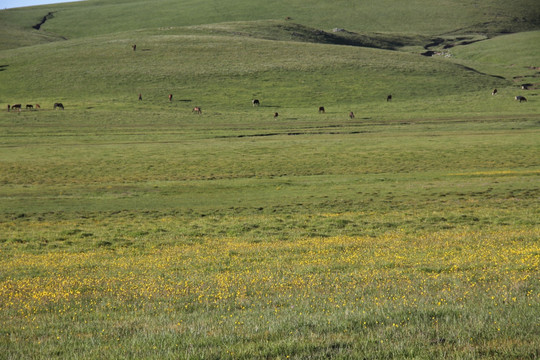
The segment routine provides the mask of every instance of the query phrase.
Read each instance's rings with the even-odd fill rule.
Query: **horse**
[[[392,100],[392,95],[388,95],[387,98],[386,102],[387,101],[388,102]]]
[[[325,108],[322,106],[320,106],[318,110],[319,113],[325,113]]]
[[[515,100],[521,102],[519,103],[523,102],[526,102],[527,100],[524,96],[518,95],[519,96],[515,96]]]
[[[193,112],[197,113],[198,114],[202,114],[202,111],[200,107],[194,107],[192,111]]]
[[[32,110],[33,109],[33,105],[29,104],[27,104],[26,107],[27,110]]]
[[[258,106],[260,105],[260,101],[258,99],[254,99],[253,101],[252,99],[252,105],[254,106]]]
[[[351,111],[349,114],[349,118],[352,119],[356,118],[355,117],[354,113]]]
[[[59,108],[63,110],[64,110],[64,107],[62,103],[54,103],[53,109],[55,109]]]

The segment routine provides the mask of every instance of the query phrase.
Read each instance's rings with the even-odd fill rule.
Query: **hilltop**
[[[384,0],[375,2],[337,1],[318,1],[314,4],[300,0],[285,1],[281,0],[269,2],[261,0],[231,0],[223,2],[203,1],[181,2],[169,0],[146,1],[128,0],[101,1],[96,0],[0,11],[0,22],[3,34],[0,39],[0,49],[10,48],[63,39],[70,39],[149,29],[213,24],[239,21],[284,20],[318,31],[329,32],[333,29],[342,29],[353,34],[360,34],[364,39],[363,43],[357,39],[349,41],[358,44],[367,43],[377,47],[377,40],[365,40],[370,37],[385,38],[398,34],[401,41],[389,40],[395,46],[418,43],[416,36],[437,38],[450,36],[478,34],[489,37],[502,34],[540,29],[540,10],[535,0],[475,2],[454,0],[441,3],[427,0],[414,0],[403,2]],[[253,23],[251,31],[255,36],[261,30]],[[337,37],[337,43],[343,43],[342,37]],[[387,47],[386,42],[382,41],[382,47]],[[325,37],[323,41],[333,41]],[[261,26],[267,28],[264,21]]]

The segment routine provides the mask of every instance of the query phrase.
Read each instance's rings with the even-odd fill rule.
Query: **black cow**
[[[27,104],[26,107],[27,110],[32,110],[33,109],[33,105],[29,104]]]
[[[392,95],[388,95],[387,98],[387,102],[391,101],[392,99]]]
[[[496,95],[498,91],[496,90],[498,89],[494,89],[492,92],[492,95]]]
[[[325,113],[325,108],[322,106],[320,106],[318,110],[319,113]]]
[[[278,112],[275,112],[274,115],[274,119],[275,119],[279,116]]]
[[[54,105],[53,109],[57,109],[58,108],[64,110],[64,107],[62,103],[54,103]]]
[[[252,99],[252,105],[254,106],[258,106],[260,105],[260,101],[258,99],[254,99],[253,101]]]
[[[11,108],[12,110],[16,110],[15,109],[19,111],[21,110],[22,105],[20,104],[14,104],[16,105],[12,105]]]
[[[527,100],[524,96],[518,95],[519,96],[515,96],[515,100],[521,102],[519,103],[523,102],[526,102]]]

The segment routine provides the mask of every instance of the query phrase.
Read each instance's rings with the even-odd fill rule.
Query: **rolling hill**
[[[480,42],[488,44],[502,34],[537,29],[540,23],[534,1],[523,1],[511,4],[501,1],[484,5],[460,1],[446,1],[443,5],[424,0],[397,5],[394,1],[358,4],[354,2],[319,2],[315,5],[299,1],[256,2],[239,0],[226,2],[203,1],[179,2],[163,0],[154,2],[121,0],[113,1],[90,1],[0,11],[2,33],[0,37],[1,101],[10,103],[20,101],[47,102],[65,99],[71,103],[125,102],[136,93],[143,92],[151,99],[157,99],[163,91],[187,94],[205,105],[234,106],[248,98],[264,94],[272,102],[287,106],[325,101],[349,107],[360,99],[368,103],[394,91],[400,98],[419,101],[433,96],[464,95],[488,88],[512,86],[517,77],[535,77],[534,63],[505,72],[506,62],[485,64],[472,62],[470,56],[460,60],[446,58],[449,50]],[[538,37],[537,32],[531,31],[521,49],[522,55],[534,58],[537,53],[531,45]],[[437,58],[417,56],[426,52],[443,55]],[[514,47],[520,47],[520,35],[514,35]],[[491,51],[505,53],[505,48],[493,46]],[[134,42],[139,50],[135,53],[130,50]]]
[[[40,31],[52,36],[69,39],[151,28],[176,27],[240,21],[281,20],[288,19],[293,22],[324,31],[337,28],[364,34],[379,33],[395,33],[412,35],[436,36],[477,33],[492,35],[538,29],[540,25],[540,10],[534,0],[523,0],[511,3],[500,0],[492,1],[488,3],[457,0],[438,2],[423,0],[415,0],[402,3],[391,0],[360,3],[348,0],[307,2],[299,0],[266,2],[261,0],[253,1],[244,0],[218,1],[183,1],[161,0],[152,2],[129,0],[102,1],[88,0],[82,2],[0,11],[0,21],[7,29],[11,28],[17,38],[17,31],[26,31],[30,37],[34,26],[46,20],[40,27]],[[36,38],[35,42],[44,41]],[[4,42],[0,48],[6,47]]]

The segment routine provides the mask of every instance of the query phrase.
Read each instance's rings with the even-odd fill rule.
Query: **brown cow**
[[[202,114],[202,111],[200,107],[194,107],[192,111],[193,112],[197,113],[198,114]]]
[[[352,119],[356,118],[355,117],[354,113],[351,111],[349,114],[349,118]]]

